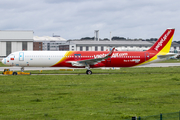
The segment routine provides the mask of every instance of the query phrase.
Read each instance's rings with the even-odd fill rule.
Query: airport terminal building
[[[42,37],[34,36],[34,32],[32,31],[0,31],[0,58],[8,56],[12,52],[25,50],[26,51],[33,51],[31,50],[38,51],[109,51],[112,47],[116,47],[116,51],[144,51],[149,49],[155,42],[156,41],[145,41],[139,40],[135,41],[131,40],[115,40],[111,41],[107,40],[67,40],[59,36],[55,36],[51,37],[47,36]],[[180,44],[173,42],[171,46],[170,52],[173,53],[180,53]]]

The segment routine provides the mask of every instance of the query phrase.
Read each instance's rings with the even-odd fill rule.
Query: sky
[[[110,31],[112,36],[116,36],[128,38],[132,39],[139,38],[145,39],[154,38],[159,38],[162,34],[167,28],[175,28],[175,34],[173,40],[176,41],[180,41],[180,0],[0,0],[0,30],[34,30],[34,36],[40,36],[38,37],[46,36],[59,35],[67,40],[72,39],[79,39],[85,37],[94,37],[94,30],[99,30],[99,37],[103,39],[106,38],[110,38]]]

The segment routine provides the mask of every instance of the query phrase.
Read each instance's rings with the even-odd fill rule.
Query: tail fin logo
[[[164,41],[166,41],[167,38],[171,32],[171,30],[170,30],[166,33],[168,34],[166,34],[162,37],[160,41],[154,49],[157,51],[158,51],[159,47],[161,47],[163,45]]]

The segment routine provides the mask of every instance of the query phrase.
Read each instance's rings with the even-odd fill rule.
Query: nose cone
[[[4,57],[1,62],[4,64],[6,64],[5,61]]]

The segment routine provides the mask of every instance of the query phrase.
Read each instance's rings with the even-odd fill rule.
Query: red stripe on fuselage
[[[157,54],[152,52],[150,53],[147,51],[138,52],[136,51],[124,51],[118,52],[120,51],[114,51],[111,57],[105,60],[100,62],[99,67],[103,67],[104,64],[104,67],[130,67],[135,66],[149,60],[150,59],[156,55]],[[90,59],[94,59],[100,57],[104,57],[110,52],[108,51],[69,51],[72,52],[72,53],[66,56],[63,61],[59,62],[52,67],[63,67],[61,66],[69,67],[74,67],[76,66],[72,66],[71,63],[67,63],[67,61],[77,61]],[[93,65],[90,67],[98,67],[98,65]]]

